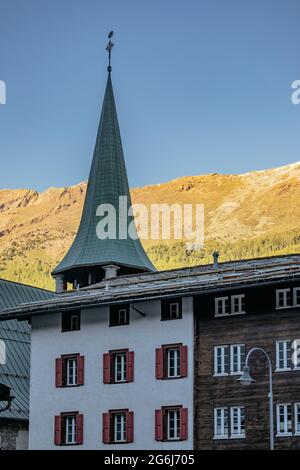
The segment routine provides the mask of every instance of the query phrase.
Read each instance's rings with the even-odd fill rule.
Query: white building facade
[[[103,307],[81,310],[79,330],[62,332],[62,314],[58,313],[32,317],[30,428],[29,449],[36,449],[154,449],[168,449],[180,450],[193,449],[193,303],[191,297],[182,298],[182,304],[176,320],[176,302],[170,302],[170,307],[173,311],[174,319],[162,320],[161,301],[141,302],[134,304],[129,313],[129,323],[110,327],[110,307]],[[106,383],[104,355],[110,354],[113,371],[110,376],[113,383]],[[133,353],[130,378],[126,378],[126,360],[122,362],[122,354]],[[74,375],[72,360],[78,356],[83,358]],[[63,380],[57,377],[57,367],[61,358],[65,363],[62,367]],[[161,350],[163,357],[162,370],[158,370]],[[78,371],[81,365],[84,371]]]

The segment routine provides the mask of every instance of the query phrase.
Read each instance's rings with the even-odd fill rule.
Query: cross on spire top
[[[113,46],[114,48],[114,44],[111,40],[112,36],[113,38],[114,33],[112,30],[108,35],[109,42],[108,43],[106,47],[106,51],[108,51],[109,62],[108,69],[107,69],[109,73],[110,73],[112,69],[111,64],[111,53]]]

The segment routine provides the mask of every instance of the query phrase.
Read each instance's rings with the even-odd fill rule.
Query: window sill
[[[247,313],[245,312],[235,312],[235,313],[219,314],[215,314],[215,318],[229,317],[234,316],[240,315],[244,315]]]
[[[290,372],[293,370],[290,368],[284,368],[280,369],[275,369],[275,372]]]
[[[247,437],[244,435],[234,435],[230,436],[230,439],[244,439]]]
[[[161,321],[172,321],[181,320],[183,319],[182,315],[181,317],[175,318],[161,318]]]
[[[293,433],[289,432],[291,433],[277,433],[276,436],[277,438],[284,437],[292,437],[293,435]]]
[[[212,376],[217,378],[220,377],[227,377],[230,375],[227,373],[216,373]]]
[[[225,436],[215,436],[214,435],[213,440],[228,440],[229,438],[230,437],[223,435]]]

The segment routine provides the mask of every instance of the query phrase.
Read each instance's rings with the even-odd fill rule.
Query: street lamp
[[[272,375],[272,366],[271,359],[264,349],[257,347],[253,347],[247,354],[245,361],[245,365],[243,369],[243,372],[241,376],[237,381],[239,381],[241,385],[248,386],[255,381],[250,375],[250,369],[248,365],[249,359],[252,353],[257,351],[263,353],[268,360],[269,372],[269,391],[268,395],[269,401],[269,417],[270,439],[270,450],[274,450],[274,421],[273,398]]]

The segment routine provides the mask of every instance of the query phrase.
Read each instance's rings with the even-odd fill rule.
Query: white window
[[[224,375],[228,375],[228,365],[229,360],[228,356],[229,348],[226,344],[221,346],[215,346],[214,349],[214,375],[218,375],[222,376]]]
[[[215,408],[214,411],[214,439],[228,439],[229,435],[229,429],[228,412],[228,408],[221,407],[219,408]]]
[[[244,314],[245,312],[245,294],[241,294],[239,295],[235,295],[231,296],[231,314]]]
[[[66,417],[65,426],[65,433],[66,431],[65,440],[66,444],[75,444],[76,442],[76,420],[75,416],[68,416]]]
[[[233,438],[244,438],[245,436],[245,411],[244,407],[231,407],[230,411],[231,421],[231,433],[230,437]]]
[[[245,314],[245,294],[241,294],[237,295],[233,295],[230,297],[219,297],[215,298],[215,316],[217,317],[230,315]]]
[[[73,386],[77,385],[77,380],[78,376],[77,369],[77,358],[69,358],[71,359],[67,359],[67,386]]]
[[[276,307],[277,309],[281,309],[291,307],[291,289],[289,288],[285,289],[282,289],[276,290]]]
[[[300,403],[295,403],[294,406],[295,425],[295,435],[300,435]]]
[[[178,302],[174,303],[170,303],[169,307],[170,309],[170,318],[172,319],[176,319],[180,318],[180,306]]]
[[[119,354],[115,354],[114,361],[115,383],[116,382],[122,382],[126,381],[126,353],[121,353]]]
[[[277,341],[276,344],[276,370],[279,371],[284,371],[291,370],[291,341],[287,340],[283,340],[285,341]]]
[[[292,361],[293,369],[298,370],[296,369],[300,369],[300,339],[295,339],[292,343]]]
[[[180,439],[180,411],[178,410],[168,410],[167,413],[167,439],[170,440],[176,440]]]
[[[235,374],[240,375],[242,372],[244,366],[245,358],[245,345],[243,344],[239,344],[235,345],[231,345],[230,348],[230,374],[235,375]]]
[[[300,306],[300,287],[298,287],[293,289],[293,306]]]
[[[291,436],[292,434],[292,405],[290,404],[278,404],[276,408],[277,412],[277,436]]]
[[[179,377],[181,376],[180,369],[180,348],[168,348],[167,351],[167,374],[168,378],[172,378]]]
[[[229,297],[218,297],[220,298],[215,298],[215,316],[221,316],[228,315],[229,313]]]
[[[114,441],[117,442],[125,442],[126,440],[126,417],[125,413],[118,413],[114,414]]]

